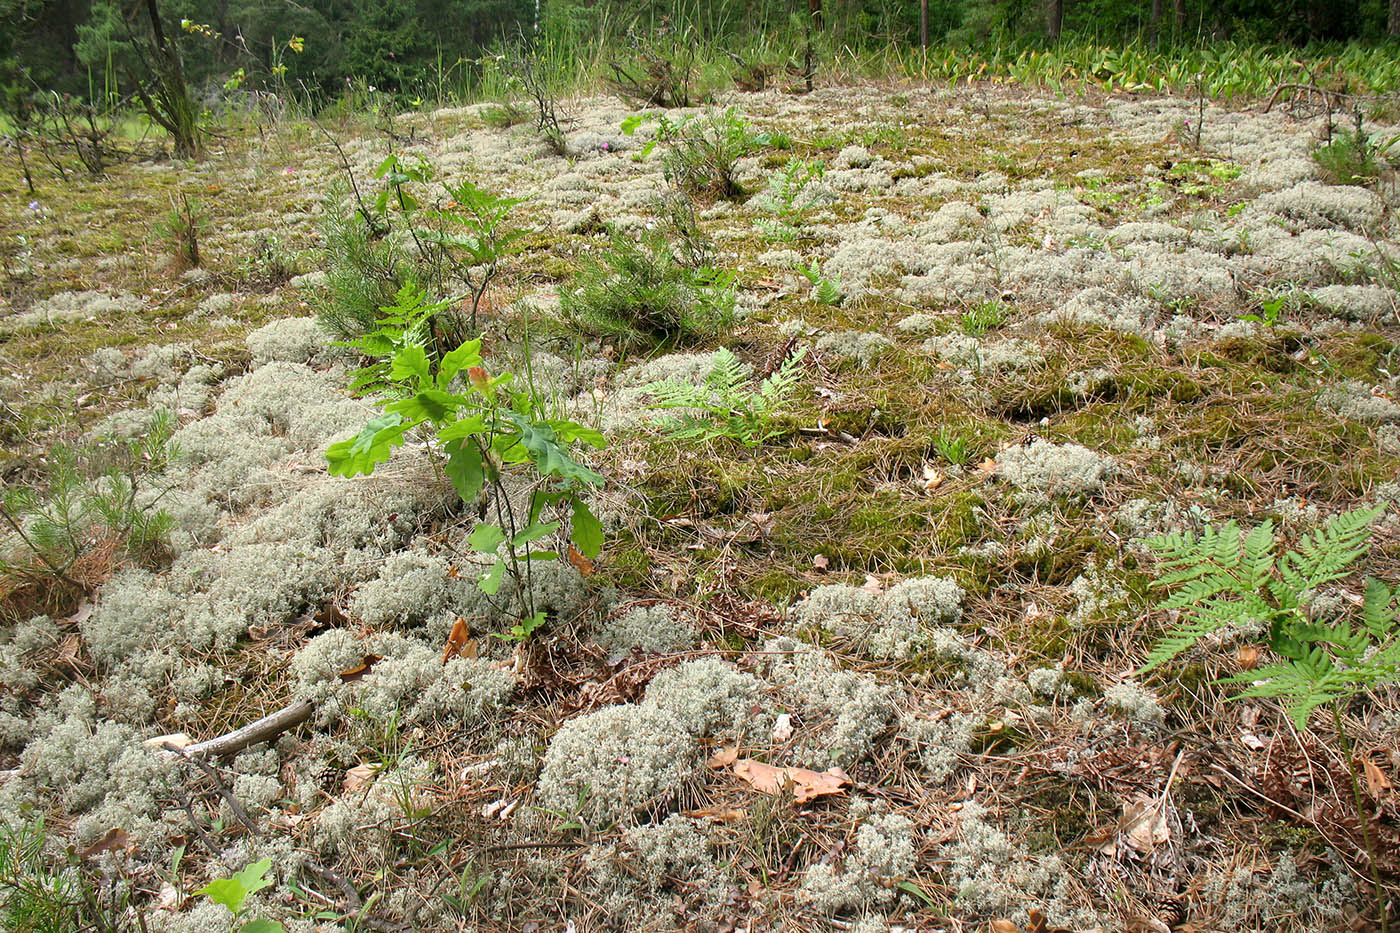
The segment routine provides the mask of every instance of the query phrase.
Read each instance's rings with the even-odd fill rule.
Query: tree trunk
[[[1174,0],[1175,40],[1180,42],[1185,31],[1186,18],[1186,11],[1185,0]]]
[[[823,28],[823,15],[822,0],[808,0],[808,7],[810,19],[817,29]]]
[[[1060,37],[1063,15],[1063,0],[1049,0],[1047,7],[1046,18],[1047,35],[1051,41],[1057,41]]]
[[[1390,0],[1389,6],[1388,27],[1388,34],[1392,36],[1400,36],[1400,0]]]
[[[920,40],[921,48],[926,51],[929,45],[929,0],[921,0],[920,7]],[[1400,0],[1392,0],[1392,4],[1400,2]]]
[[[145,7],[153,34],[154,49],[153,53],[154,65],[151,69],[155,76],[157,87],[154,101],[147,95],[141,95],[144,106],[150,111],[153,105],[160,109],[165,119],[157,119],[171,135],[176,157],[197,158],[203,153],[198,122],[198,108],[189,93],[178,48],[167,37],[161,20],[156,0],[145,0]]]
[[[1149,23],[1149,35],[1150,41],[1154,49],[1159,47],[1161,22],[1163,10],[1163,0],[1152,0],[1151,12]]]

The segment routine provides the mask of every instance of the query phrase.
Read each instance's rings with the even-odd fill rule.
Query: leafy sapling
[[[239,933],[285,933],[285,928],[279,921],[256,919],[237,926],[249,896],[271,885],[273,881],[265,876],[271,866],[271,859],[264,858],[247,866],[229,877],[216,879],[194,893],[207,896],[213,901],[223,905],[230,910]]]
[[[661,410],[682,410],[680,414],[663,422],[661,427],[675,437],[688,440],[706,440],[722,436],[754,448],[783,432],[774,421],[786,405],[802,376],[802,361],[806,354],[805,347],[790,355],[778,369],[753,388],[746,387],[750,380],[745,367],[730,350],[722,348],[715,353],[712,368],[702,386],[671,380],[654,383],[647,387],[654,400],[649,407]]]
[[[528,231],[510,226],[510,214],[525,198],[497,196],[466,179],[455,185],[443,183],[444,206],[425,206],[411,187],[429,185],[437,174],[434,166],[420,156],[414,162],[392,153],[381,162],[374,175],[385,183],[374,202],[374,211],[388,223],[391,209],[402,215],[417,251],[420,267],[430,282],[445,288],[457,282],[465,285],[471,305],[469,328],[474,334],[482,301],[504,258],[519,250],[518,242]]]
[[[355,387],[384,393],[383,413],[370,421],[356,437],[331,445],[326,454],[332,475],[369,475],[415,432],[426,434],[438,464],[464,503],[479,505],[483,514],[494,509],[495,523],[483,521],[474,528],[468,542],[474,550],[497,558],[477,584],[485,594],[496,596],[508,574],[521,593],[523,616],[511,635],[523,639],[546,621],[542,612],[536,612],[531,584],[533,562],[559,559],[558,551],[537,545],[561,533],[567,522],[569,544],[589,559],[598,557],[603,541],[602,527],[583,497],[588,488],[601,485],[604,478],[575,459],[569,449],[580,444],[601,449],[607,443],[600,432],[573,421],[543,417],[529,392],[511,392],[512,372],[490,375],[483,365],[480,338],[465,342],[437,359],[425,343],[423,323],[437,306],[412,284],[400,291],[395,306],[387,308],[379,330],[352,344],[372,359],[352,380]],[[516,506],[505,485],[508,477],[529,487],[523,510]]]

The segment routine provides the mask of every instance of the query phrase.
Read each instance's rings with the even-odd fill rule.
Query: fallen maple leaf
[[[991,458],[986,458],[977,465],[977,469],[985,473],[991,474],[997,471],[997,461]]]
[[[1152,799],[1138,794],[1130,801],[1124,804],[1124,812],[1119,824],[1120,828],[1130,845],[1140,853],[1146,854],[1170,840],[1170,831],[1165,815],[1162,811],[1163,802],[1160,798]]]
[[[845,786],[851,783],[850,778],[839,768],[832,768],[825,772],[815,772],[807,769],[788,767],[777,767],[750,759],[742,759],[733,763],[733,773],[758,791],[777,796],[791,789],[795,802],[802,803],[821,796],[843,793]]]
[[[355,766],[347,771],[342,784],[342,789],[345,794],[352,794],[369,784],[374,780],[378,772],[377,766],[368,763]]]
[[[445,665],[448,661],[459,654],[467,644],[469,640],[469,628],[464,618],[458,616],[450,632],[444,648],[442,663]]]
[[[737,760],[738,752],[737,746],[724,746],[707,760],[707,766],[716,769],[727,767],[732,764]]]
[[[945,480],[944,475],[936,470],[930,464],[923,467],[921,480],[924,491],[928,494],[932,494]]]

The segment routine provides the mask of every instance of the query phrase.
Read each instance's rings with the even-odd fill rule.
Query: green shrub
[[[1391,164],[1387,152],[1400,141],[1400,135],[1384,138],[1367,134],[1363,131],[1361,114],[1358,110],[1354,128],[1336,131],[1329,142],[1314,150],[1313,158],[1322,170],[1328,182],[1340,185],[1374,185]]]
[[[561,310],[565,317],[583,330],[634,347],[688,344],[718,333],[733,321],[735,296],[734,275],[708,267],[692,268],[678,261],[670,244],[655,236],[638,242],[616,236],[607,252],[587,262],[571,287],[561,295]]]
[[[746,193],[735,177],[737,162],[757,149],[763,140],[751,132],[747,123],[733,107],[719,113],[711,111],[702,119],[689,122],[669,143],[662,156],[663,173],[670,183],[696,197],[735,200],[743,198]]]
[[[85,928],[91,917],[85,908],[91,896],[82,879],[72,867],[53,865],[45,851],[46,835],[42,817],[15,827],[0,820],[0,926],[13,933],[62,933]]]
[[[533,567],[536,562],[558,559],[559,551],[535,547],[538,542],[560,536],[587,558],[596,558],[603,542],[602,527],[582,496],[586,488],[601,485],[603,478],[574,459],[569,450],[579,443],[601,448],[606,442],[599,432],[567,419],[551,419],[540,413],[532,391],[510,391],[511,371],[491,375],[484,369],[479,337],[438,356],[426,340],[431,321],[443,308],[410,284],[402,290],[377,329],[353,343],[373,361],[353,377],[352,387],[382,394],[383,413],[369,421],[356,437],[331,445],[326,452],[330,474],[344,476],[369,475],[415,432],[422,433],[463,503],[478,507],[482,518],[467,540],[472,549],[495,560],[477,582],[482,593],[495,597],[507,575],[515,582],[521,599],[521,618],[508,637],[525,638],[546,620],[534,602]],[[523,505],[510,496],[507,481],[512,489],[529,489]],[[569,535],[559,535],[567,522]],[[483,520],[492,513],[495,523]]]
[[[176,268],[183,269],[198,267],[201,261],[199,238],[208,225],[207,218],[199,201],[190,199],[183,192],[177,199],[173,194],[170,198],[171,207],[155,225],[155,231],[165,242],[170,251]]]
[[[326,196],[321,224],[329,301],[320,311],[318,319],[331,333],[346,339],[355,339],[376,326],[381,308],[392,304],[396,294],[409,278],[408,259],[390,237],[374,233],[364,217],[346,203],[344,188],[337,187]]]
[[[696,53],[700,43],[693,27],[687,24],[681,29],[661,29],[649,35],[638,36],[635,32],[631,33],[631,50],[628,56],[611,60],[608,84],[620,99],[632,106],[648,106],[675,108],[690,106],[691,87]]]
[[[152,566],[167,559],[167,538],[173,523],[170,515],[151,504],[160,498],[144,495],[148,476],[159,471],[178,453],[168,442],[174,431],[174,418],[162,411],[139,440],[101,442],[79,449],[57,446],[49,454],[46,472],[30,484],[12,484],[0,499],[0,617],[59,611],[63,604],[95,587],[111,567],[125,559]]]

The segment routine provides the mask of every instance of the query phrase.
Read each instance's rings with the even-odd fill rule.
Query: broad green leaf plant
[[[215,879],[195,893],[208,896],[211,900],[229,908],[236,924],[245,909],[247,897],[273,884],[272,879],[265,877],[271,866],[271,858],[264,858],[247,866],[229,877]],[[285,933],[285,928],[280,922],[264,919],[256,919],[235,928],[241,933]]]
[[[602,485],[603,477],[576,460],[570,450],[579,445],[601,449],[607,444],[601,432],[573,421],[542,417],[529,391],[511,391],[512,372],[488,373],[483,364],[480,338],[467,341],[436,359],[427,342],[427,322],[442,309],[413,284],[402,288],[377,330],[349,343],[372,360],[352,380],[354,390],[378,392],[383,399],[382,410],[353,438],[331,445],[326,452],[330,474],[342,476],[369,475],[416,431],[427,435],[439,465],[463,501],[494,513],[495,522],[479,522],[467,539],[472,548],[496,559],[476,583],[482,592],[495,597],[509,574],[520,592],[524,614],[510,636],[523,639],[547,620],[534,606],[531,578],[533,562],[559,559],[559,551],[539,545],[569,529],[567,539],[584,557],[597,558],[603,543],[603,528],[583,497],[588,489]],[[524,510],[516,507],[505,486],[507,478],[528,484]]]

